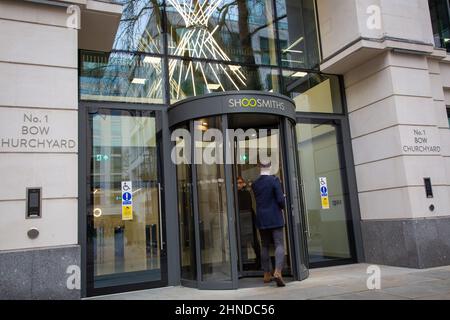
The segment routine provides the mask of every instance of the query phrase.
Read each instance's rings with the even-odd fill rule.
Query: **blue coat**
[[[256,202],[256,224],[257,228],[262,230],[267,229],[272,229],[284,227],[284,218],[281,210],[285,208],[285,200],[280,181],[277,177],[273,176],[263,175],[253,182],[252,187]]]

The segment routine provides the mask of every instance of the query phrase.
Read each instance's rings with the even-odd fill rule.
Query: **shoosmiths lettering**
[[[229,107],[232,108],[247,108],[251,109],[255,108],[259,108],[278,109],[284,111],[285,109],[285,103],[274,100],[257,98],[247,98],[235,99],[231,98],[230,100],[229,98]]]

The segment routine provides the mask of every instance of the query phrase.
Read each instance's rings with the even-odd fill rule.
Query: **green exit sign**
[[[96,161],[99,162],[103,161],[107,161],[111,158],[108,155],[104,154],[97,154],[95,157]]]

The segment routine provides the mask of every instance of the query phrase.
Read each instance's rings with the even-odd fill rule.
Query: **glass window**
[[[435,42],[436,47],[445,48],[450,52],[450,29],[449,8],[449,4],[448,0],[429,0],[429,4],[432,24]]]
[[[194,228],[194,214],[193,210],[191,166],[184,162],[191,162],[189,161],[180,161],[183,160],[189,160],[187,154],[179,154],[188,147],[187,142],[181,137],[177,137],[175,142],[177,159],[179,164],[176,166],[177,180],[178,209],[179,217],[180,246],[181,268],[181,278],[189,280],[197,280],[195,232]],[[181,129],[188,130],[187,126],[183,126]]]
[[[283,70],[283,76],[286,94],[290,96],[295,102],[297,112],[340,113],[343,112],[339,78],[336,76],[312,73],[308,73],[301,71]]]
[[[160,205],[160,180],[158,166],[157,137],[157,120],[154,112],[141,112],[101,110],[91,114],[89,119],[92,130],[91,189],[92,209],[89,217],[90,221],[88,229],[88,243],[92,246],[93,260],[88,262],[93,266],[94,288],[98,288],[150,281],[162,280],[161,264]]]
[[[169,63],[170,90],[172,103],[190,96],[195,96],[209,93],[238,90],[253,90],[279,92],[279,73],[278,69],[253,66],[249,66],[231,65],[218,63],[176,59],[171,59]]]
[[[228,227],[226,187],[225,184],[225,168],[224,164],[204,164],[196,164],[199,225],[200,236],[202,281],[231,281],[231,258]],[[221,117],[215,117],[201,120],[200,130],[215,129],[222,130],[221,123]],[[202,141],[195,141],[196,147],[200,146],[203,155],[208,150],[210,143]],[[223,143],[217,142],[219,148],[223,148]]]
[[[276,1],[277,7],[277,15],[278,31],[279,35],[278,42],[281,53],[281,62],[283,67],[290,67],[312,69],[317,68],[320,60],[317,31],[316,26],[316,13],[314,0],[287,0],[283,1]]]
[[[450,106],[448,106],[447,109],[447,113],[449,124],[449,128],[450,126]]]
[[[329,121],[325,122],[321,121],[313,122],[298,123],[296,127],[297,143],[297,150],[300,161],[300,170],[302,183],[304,187],[304,196],[307,218],[307,229],[309,260],[312,265],[329,262],[335,260],[350,259],[352,255],[349,237],[347,206],[348,193],[345,183],[345,164],[342,160],[342,140],[339,126]],[[326,187],[326,197],[321,188]]]
[[[170,35],[169,39],[169,54],[177,56],[238,62],[249,64],[268,64],[273,65],[277,64],[275,39],[276,35],[274,20],[273,0],[201,0],[197,1],[183,0],[167,0],[168,31]],[[263,44],[260,43],[261,37],[265,39]]]
[[[129,51],[134,51],[150,53],[162,53],[163,42],[162,31],[162,0],[149,0],[145,1],[127,0],[116,0],[116,2],[123,5],[123,9],[121,18],[112,50]]]
[[[149,56],[131,53],[112,52],[110,53],[88,52],[83,52],[81,58],[80,85],[80,96],[82,100],[89,100],[138,103],[163,103],[163,91],[162,58],[155,56]]]

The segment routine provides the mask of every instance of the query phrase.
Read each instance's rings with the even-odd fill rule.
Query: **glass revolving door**
[[[299,280],[306,275],[300,275],[300,265],[306,265],[298,259],[305,256],[296,254],[296,250],[305,250],[300,241],[301,234],[294,236],[294,232],[301,232],[298,221],[300,207],[287,204],[299,199],[298,195],[292,195],[299,191],[292,188],[288,173],[289,169],[296,168],[295,160],[288,158],[296,155],[286,151],[286,131],[291,137],[292,123],[288,127],[282,118],[275,116],[260,115],[254,123],[250,121],[244,126],[243,120],[255,119],[253,115],[223,115],[191,120],[174,129],[177,171],[181,269],[182,285],[205,289],[238,289],[240,278],[262,276],[259,257],[260,238],[254,224],[256,206],[250,185],[260,174],[255,157],[259,157],[261,151],[252,150],[251,144],[255,141],[258,149],[262,148],[267,155],[274,159],[273,174],[279,178],[286,196],[286,208],[283,213],[285,218],[285,264],[284,275]],[[241,199],[243,190],[238,185],[239,179],[244,179],[248,196],[246,202]],[[242,129],[246,134],[243,140],[231,135]],[[245,148],[238,148],[239,144],[244,144]],[[272,248],[271,255],[275,255]]]

